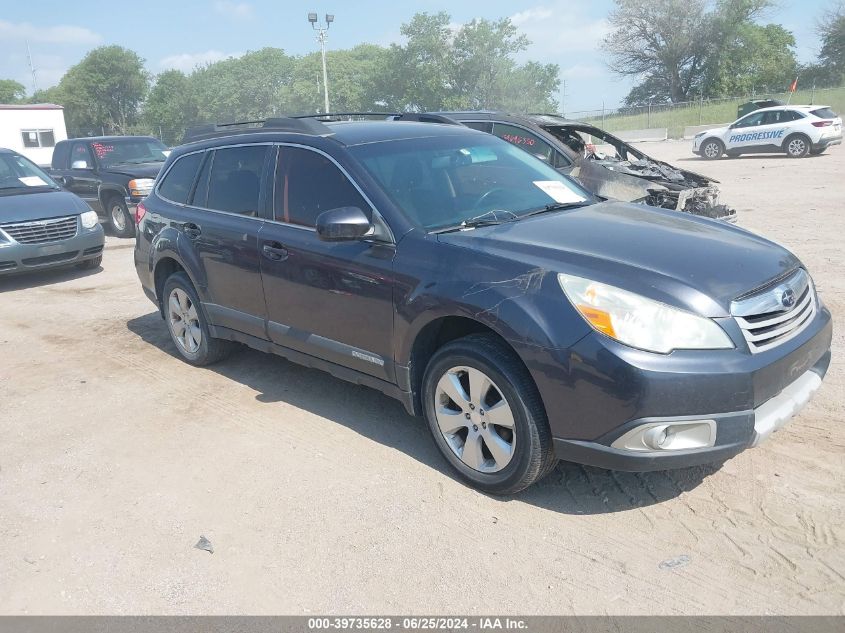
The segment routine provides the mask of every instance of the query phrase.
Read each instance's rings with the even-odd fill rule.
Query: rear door
[[[169,171],[159,189],[159,195],[167,198],[168,178],[181,161],[201,160],[200,171],[188,205],[180,213],[176,228],[184,235],[199,261],[206,286],[203,305],[212,324],[236,330],[262,339],[266,338],[265,320],[266,316],[258,258],[258,235],[264,220],[264,208],[267,198],[265,188],[268,155],[271,146],[266,144],[246,144],[213,149],[194,159],[189,154],[179,159]]]
[[[360,190],[336,162],[320,151],[303,146],[283,145],[278,148],[272,220],[265,223],[260,232],[261,266],[270,340],[278,344],[389,381],[396,379],[392,359],[393,310],[393,261],[396,245],[370,240],[343,242],[323,242],[315,232],[316,217],[324,211],[345,206],[359,207],[372,217],[376,212]]]

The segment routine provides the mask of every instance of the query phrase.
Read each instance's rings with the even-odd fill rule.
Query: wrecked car
[[[537,156],[559,171],[576,179],[591,192],[602,197],[639,203],[734,222],[736,218],[736,211],[721,203],[717,181],[693,172],[679,169],[667,163],[652,158],[618,138],[592,125],[570,120],[554,115],[514,115],[497,112],[465,112],[429,113],[435,117],[441,117],[443,122],[453,121],[497,136]]]

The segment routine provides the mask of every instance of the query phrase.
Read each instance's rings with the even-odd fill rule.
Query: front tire
[[[165,320],[172,339],[181,357],[189,363],[196,366],[206,366],[217,362],[229,356],[235,347],[233,343],[211,337],[201,303],[189,278],[184,272],[175,272],[165,282],[162,296]]]
[[[716,160],[720,158],[725,151],[725,146],[720,140],[712,138],[704,141],[701,147],[701,156],[707,160]]]
[[[135,230],[134,219],[129,212],[125,200],[115,194],[107,200],[106,208],[110,229],[117,237],[128,238],[135,236]]]
[[[471,485],[486,492],[504,495],[513,494],[526,488],[550,472],[556,463],[546,414],[538,391],[528,371],[512,350],[494,335],[476,334],[453,341],[437,351],[430,361],[423,378],[422,391],[424,414],[437,447],[459,476]]]
[[[811,143],[808,137],[801,134],[796,134],[787,138],[784,142],[784,150],[789,158],[803,158],[809,154],[811,147]]]

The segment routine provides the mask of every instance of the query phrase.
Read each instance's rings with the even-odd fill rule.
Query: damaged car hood
[[[726,224],[632,204],[617,202],[605,202],[567,211],[553,212],[487,227],[439,235],[439,241],[487,253],[515,259],[544,270],[580,274],[617,286],[625,278],[625,288],[677,306],[680,297],[683,308],[711,317],[728,316],[732,300],[800,266],[799,260],[786,249],[752,233]]]

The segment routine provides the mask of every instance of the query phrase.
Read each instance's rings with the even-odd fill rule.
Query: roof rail
[[[319,113],[293,116],[294,119],[310,119],[325,120],[330,122],[335,121],[340,121],[346,119],[351,119],[353,117],[381,117],[386,119],[402,115],[401,113],[391,112],[331,112],[329,113]]]
[[[436,123],[452,125],[462,125],[461,123],[449,117],[440,114],[422,113],[403,113],[393,117],[393,120],[400,121],[407,121],[431,123]]]
[[[244,121],[220,124],[205,124],[188,128],[181,142],[185,143],[229,135],[266,131],[283,132],[291,132],[316,136],[323,136],[332,134],[331,129],[320,122],[309,118],[278,117],[260,120]]]

